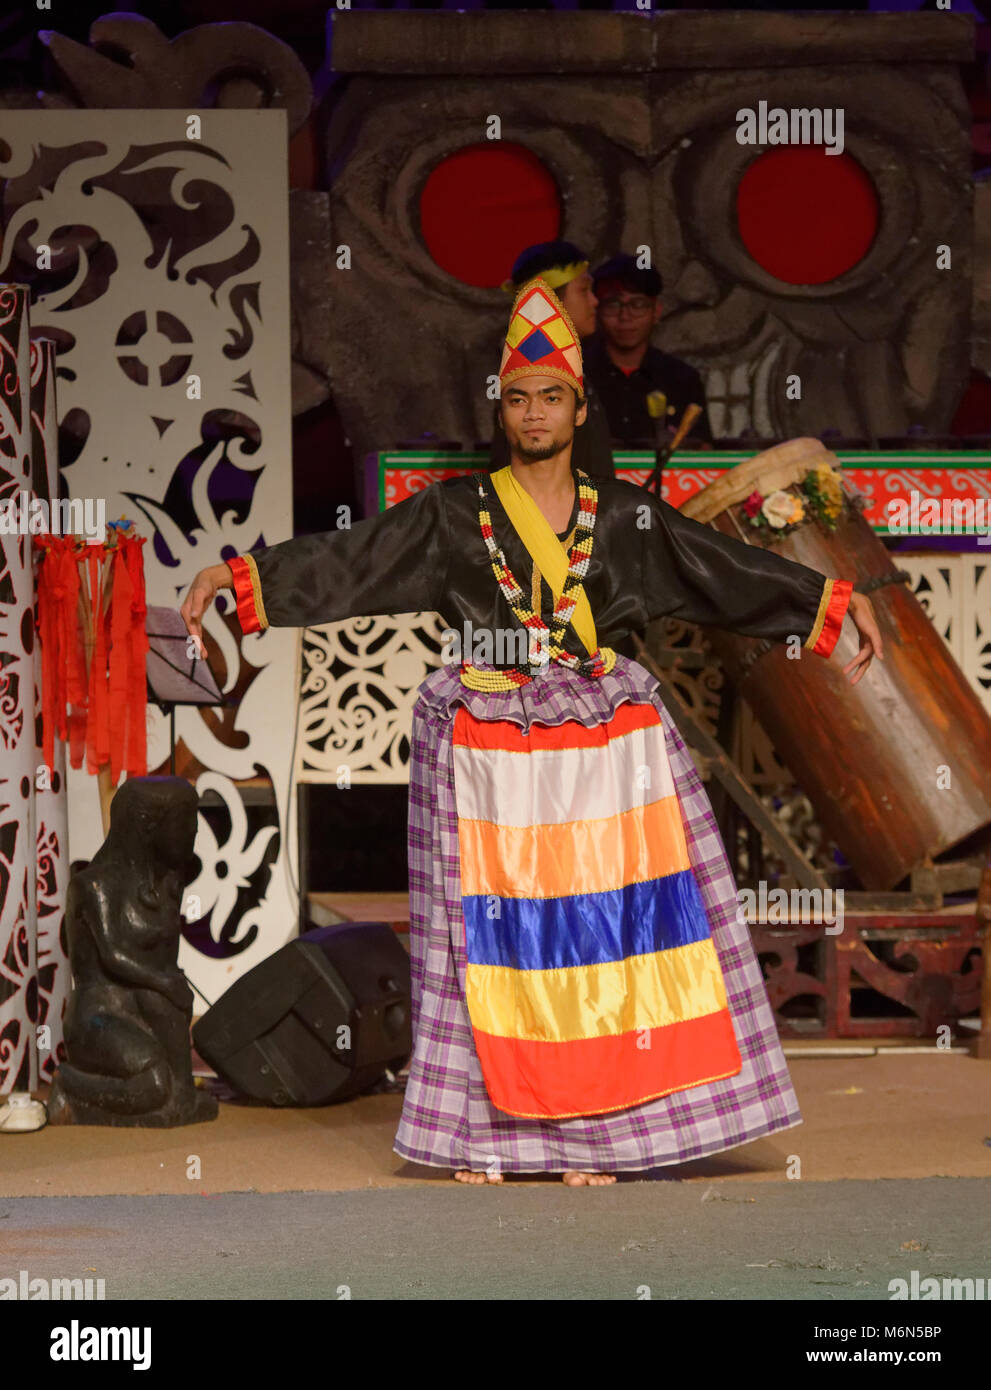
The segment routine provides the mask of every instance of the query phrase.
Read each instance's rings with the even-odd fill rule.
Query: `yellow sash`
[[[567,552],[535,501],[516,479],[511,466],[506,466],[491,475],[491,481],[508,518],[541,574],[546,578],[556,602],[560,598],[569,566]],[[597,636],[591,609],[583,588],[579,588],[577,601],[571,622],[591,657],[598,649]]]

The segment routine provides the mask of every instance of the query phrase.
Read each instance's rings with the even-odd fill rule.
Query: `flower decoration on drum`
[[[785,490],[777,490],[764,499],[760,509],[760,514],[772,528],[780,530],[786,527],[796,525],[804,519],[805,510],[800,498]]]
[[[821,464],[808,472],[803,480],[797,485],[803,495],[788,489],[779,489],[765,496],[756,490],[741,504],[741,510],[752,526],[763,529],[770,539],[776,539],[808,520],[817,520],[829,530],[834,530],[843,508],[845,495],[841,475],[827,464]]]
[[[841,475],[827,464],[820,464],[808,473],[802,485],[804,491],[816,513],[829,529],[833,529],[843,508],[844,495]]]

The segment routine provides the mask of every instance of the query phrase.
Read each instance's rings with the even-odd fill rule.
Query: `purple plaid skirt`
[[[702,1157],[802,1123],[748,926],[738,922],[736,888],[711,808],[695,766],[657,694],[655,682],[639,664],[618,656],[614,673],[594,681],[556,666],[520,690],[502,693],[474,693],[461,684],[457,668],[445,667],[429,676],[420,688],[413,719],[409,811],[410,936],[414,1051],[394,1151],[412,1163],[493,1172],[642,1170]],[[620,1112],[557,1121],[518,1119],[497,1110],[488,1099],[465,1002],[465,926],[462,912],[452,733],[457,706],[463,703],[475,717],[554,725],[575,718],[590,727],[613,716],[620,703],[651,700],[661,714],[692,867],[706,908],[723,975],[743,1067],[737,1076],[682,1091]]]

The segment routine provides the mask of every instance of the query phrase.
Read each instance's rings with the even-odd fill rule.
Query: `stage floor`
[[[25,1198],[1,1202],[0,1277],[103,1278],[106,1300],[551,1300],[807,1300],[824,1305],[823,1315],[857,1327],[885,1312],[888,1322],[940,1323],[946,1304],[889,1304],[892,1278],[988,1278],[988,1186],[978,1178],[917,1180],[710,1184],[637,1182],[581,1191],[555,1184],[465,1188],[452,1182],[408,1185],[405,1189],[189,1196]],[[223,1352],[234,1323],[206,1308],[208,1334],[194,1352],[201,1362]],[[774,1308],[752,1333],[782,1360],[780,1309]],[[969,1317],[952,1325],[969,1329],[972,1364],[988,1303],[972,1302]],[[832,1300],[871,1300],[876,1316],[829,1311]],[[14,1335],[18,1346],[32,1345],[26,1328]],[[92,1303],[71,1314],[90,1321]],[[757,1354],[733,1342],[736,1357]]]
[[[406,1164],[391,1148],[401,1109],[401,1095],[379,1094],[316,1109],[279,1110],[243,1102],[223,1102],[217,1121],[170,1131],[56,1126],[25,1135],[0,1135],[0,1197],[177,1194],[304,1191],[327,1192],[396,1187],[451,1181],[449,1171]],[[703,1160],[653,1170],[653,1177],[693,1182],[784,1181],[790,1156],[799,1156],[803,1180],[991,1177],[991,1063],[957,1053],[914,1053],[890,1045],[881,1056],[791,1058],[790,1067],[805,1121],[800,1126]],[[558,1180],[527,1174],[506,1181],[531,1184]],[[622,1181],[635,1181],[647,1175],[627,1174]]]

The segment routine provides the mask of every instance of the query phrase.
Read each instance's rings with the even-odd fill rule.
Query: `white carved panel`
[[[65,747],[56,737],[48,779],[36,779],[35,798],[36,809],[37,959],[38,1023],[44,1031],[38,1032],[39,1080],[50,1081],[64,1053],[63,1019],[72,982],[65,927],[65,909],[69,872],[68,818]],[[58,438],[55,384],[56,346],[50,339],[31,342],[31,381],[35,477],[43,476],[46,497],[58,496]],[[35,688],[36,729],[42,728],[41,642],[36,643]],[[43,748],[39,745],[36,762],[43,765]]]
[[[898,554],[893,558],[897,566],[911,575],[911,589],[919,600],[934,626],[960,662],[963,643],[963,586],[959,561],[970,559],[968,556],[949,554]]]
[[[107,519],[130,516],[143,536],[148,604],[177,606],[200,567],[292,535],[287,133],[284,111],[205,110],[198,139],[187,139],[187,111],[32,110],[3,112],[4,233],[0,277],[28,278],[35,291],[32,324],[58,341],[58,409],[63,425],[70,415],[82,448],[64,473],[71,497],[105,498]],[[274,628],[236,641],[215,611],[205,621],[227,664],[226,692],[251,675],[233,720],[239,748],[224,744],[195,707],[177,710],[176,735],[206,770],[200,790],[217,790],[236,824],[219,846],[202,816],[196,846],[204,868],[188,892],[210,912],[208,950],[181,943],[180,964],[208,1000],[296,932],[297,910],[286,869],[296,854],[287,813],[296,699],[296,633]],[[231,920],[232,884],[272,841],[270,830],[255,838],[237,816],[241,804],[234,783],[259,776],[272,782],[281,846],[249,925]],[[102,839],[96,782],[81,771],[68,776],[71,857],[90,858]],[[149,769],[168,755],[168,720],[148,706]],[[43,268],[42,245],[52,248],[51,270]]]
[[[303,667],[297,768],[300,781],[337,783],[346,775],[351,783],[403,783],[408,781],[409,743],[413,706],[420,683],[439,664],[444,622],[437,613],[414,613],[406,615],[358,619],[306,629],[303,634]]]
[[[35,774],[38,761],[34,723],[35,647],[33,640],[33,583],[31,535],[23,534],[3,534],[0,540],[0,1094],[35,1089],[39,1080],[35,1027],[37,1020],[37,864]],[[17,506],[23,493],[32,493],[31,361],[27,288],[17,284],[0,284],[0,501]]]
[[[991,554],[977,553],[897,554],[897,565],[912,575],[912,587],[955,659],[991,715]]]
[[[958,558],[966,563],[961,565],[961,649],[957,657],[967,677],[978,691],[986,708],[991,714],[991,555],[965,555]]]

